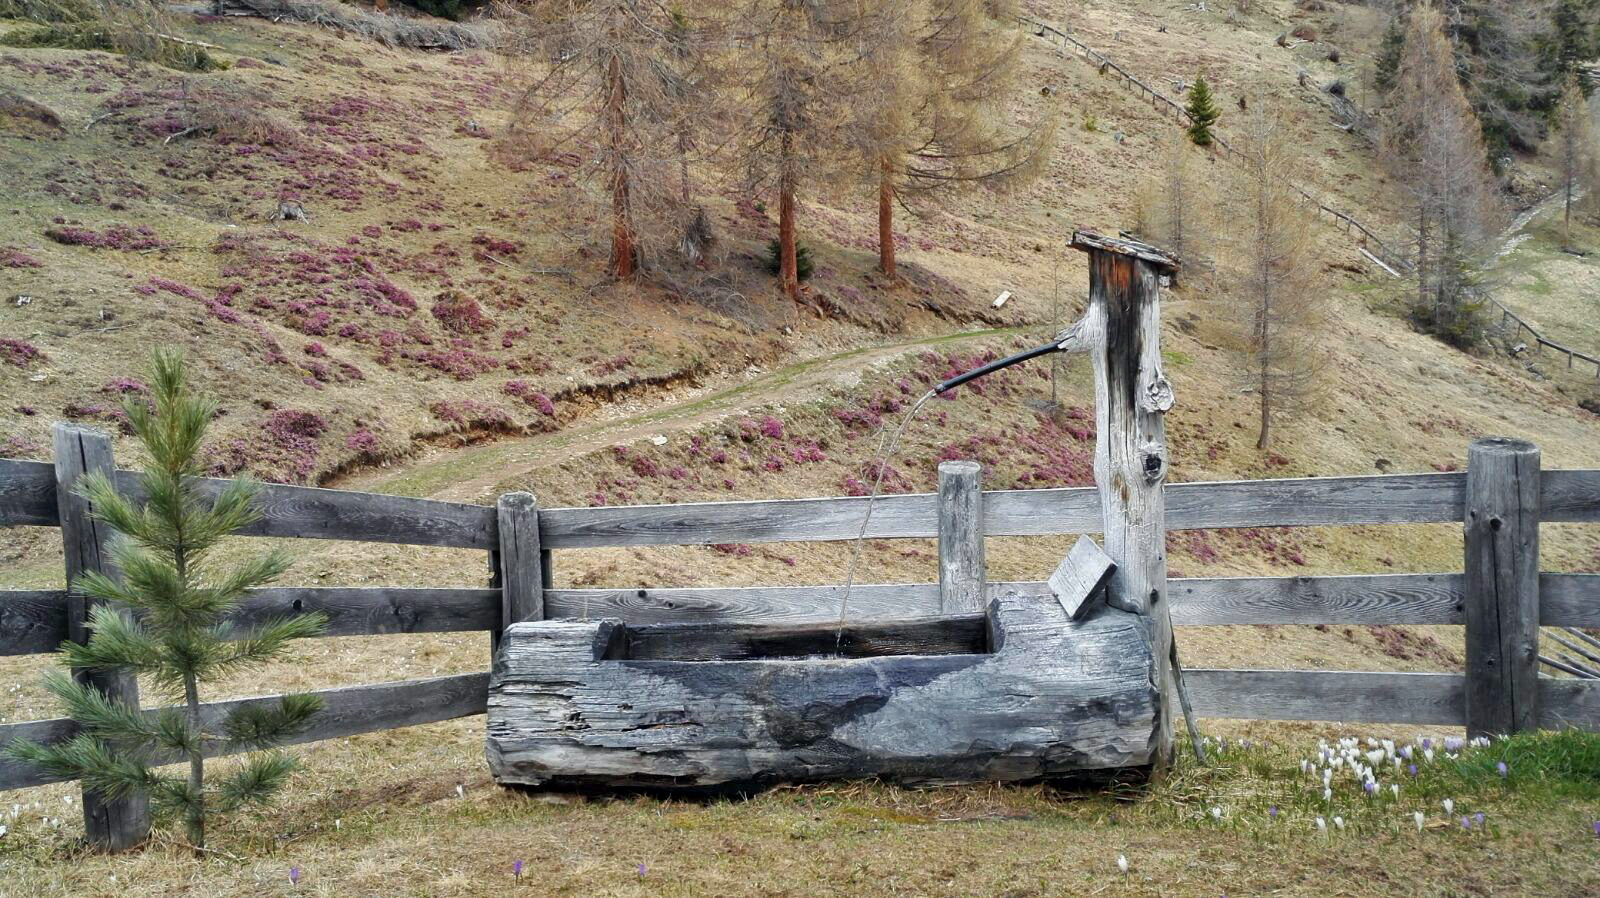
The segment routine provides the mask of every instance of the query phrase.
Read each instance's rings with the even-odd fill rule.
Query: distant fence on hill
[[[852,540],[869,500],[859,497],[688,503],[671,505],[540,509],[528,494],[507,494],[496,507],[287,485],[267,485],[258,500],[263,516],[245,532],[248,536],[361,541],[485,550],[492,578],[487,588],[277,587],[254,590],[236,613],[240,624],[294,612],[321,611],[329,616],[328,636],[501,630],[515,620],[611,616],[634,624],[671,621],[792,622],[832,620],[838,613],[840,586],[584,589],[552,587],[552,552],[601,547]],[[1270,625],[1466,625],[1468,640],[1501,640],[1513,620],[1547,626],[1600,627],[1600,575],[1541,573],[1527,543],[1508,543],[1476,512],[1487,491],[1513,489],[1512,473],[1471,467],[1465,472],[1172,484],[1165,489],[1168,530],[1467,522],[1466,573],[1175,579],[1170,582],[1171,617],[1177,626]],[[1600,682],[1537,676],[1537,652],[1504,642],[1504,670],[1469,670],[1466,674],[1192,669],[1185,676],[1198,713],[1212,717],[1463,725],[1472,690],[1495,696],[1532,688],[1516,712],[1538,726],[1600,728]],[[942,558],[982,558],[968,549],[982,538],[1099,532],[1102,506],[1095,488],[984,491],[970,476],[959,490],[879,497],[866,536],[873,539],[937,538]],[[126,493],[137,494],[137,473],[114,468],[108,435],[58,423],[53,463],[0,458],[0,525],[60,527],[70,576],[105,567],[104,534],[71,486],[84,471],[105,470]],[[487,672],[321,690],[326,709],[296,741],[323,740],[484,713]],[[64,589],[0,590],[0,655],[53,652],[65,639],[84,639],[85,601]],[[939,614],[948,591],[1043,594],[1044,582],[989,583],[981,567],[967,566],[938,583],[860,585],[850,593],[852,618],[900,618]],[[1534,547],[1539,522],[1600,523],[1600,470],[1536,470],[1534,505],[1514,509]],[[48,742],[74,733],[71,720],[51,719],[0,726],[0,744],[17,737]],[[13,761],[0,761],[0,790],[52,783],[47,773]],[[275,702],[268,697],[207,704],[204,713],[214,719],[242,702]],[[90,821],[90,837],[110,841],[118,822]],[[982,512],[964,518],[950,510],[976,507]],[[213,492],[226,481],[206,480]]]

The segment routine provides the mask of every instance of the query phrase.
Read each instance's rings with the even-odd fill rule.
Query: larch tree
[[[1166,143],[1158,171],[1138,193],[1135,206],[1135,228],[1141,238],[1179,257],[1184,262],[1184,280],[1193,281],[1204,268],[1215,264],[1210,240],[1213,208],[1212,168],[1198,164],[1209,161],[1205,155],[1196,150],[1185,136],[1175,131]]]
[[[1383,142],[1390,167],[1405,188],[1415,240],[1417,289],[1414,316],[1422,327],[1458,345],[1471,344],[1481,337],[1477,276],[1479,259],[1504,216],[1503,200],[1488,161],[1483,132],[1457,78],[1455,54],[1446,32],[1444,16],[1430,5],[1413,9],[1390,97],[1393,108]]]
[[[976,186],[995,188],[1017,184],[1035,176],[1046,159],[1054,131],[1053,115],[1027,129],[1007,124],[1005,102],[1013,90],[1024,35],[1016,30],[1010,4],[979,0],[871,0],[858,35],[859,62],[854,65],[857,100],[850,104],[851,124],[846,135],[863,177],[877,192],[879,271],[895,276],[894,209],[916,195]]]
[[[1563,248],[1572,250],[1571,225],[1574,207],[1584,193],[1593,190],[1594,158],[1596,154],[1596,136],[1592,111],[1576,76],[1569,76],[1558,111],[1557,156],[1564,207],[1563,232]]]
[[[123,494],[103,472],[81,477],[75,490],[92,504],[94,517],[117,532],[109,549],[118,577],[92,571],[77,578],[70,587],[93,600],[87,642],[62,644],[61,662],[74,672],[123,668],[149,680],[179,701],[178,706],[144,714],[61,672],[47,676],[45,687],[59,699],[78,730],[70,739],[49,744],[13,741],[4,753],[113,798],[145,792],[157,814],[180,816],[193,849],[204,849],[207,818],[268,801],[295,768],[295,760],[271,749],[302,730],[323,705],[316,695],[286,694],[276,703],[242,704],[212,720],[202,713],[200,686],[259,666],[281,655],[291,640],[321,634],[327,620],[321,613],[288,615],[241,627],[230,619],[248,590],[268,583],[289,568],[289,558],[277,551],[229,565],[213,553],[220,540],[257,520],[255,484],[235,479],[212,497],[202,486],[201,444],[218,406],[191,393],[181,355],[156,351],[149,402],[138,396],[123,404],[128,422],[149,457],[139,478],[142,501]],[[253,752],[217,782],[207,782],[204,755],[219,748],[226,752]],[[176,776],[158,770],[178,758],[188,763],[186,775]]]
[[[701,95],[689,85],[701,55],[691,23],[681,13],[651,0],[532,0],[519,4],[502,4],[501,16],[512,23],[506,50],[532,69],[514,104],[514,123],[544,156],[568,149],[586,161],[590,175],[604,183],[601,200],[610,241],[609,276],[620,281],[634,276],[643,252],[655,244],[670,245],[672,232],[684,220],[688,146],[684,124],[693,113],[686,106]],[[680,179],[670,177],[675,163],[680,167]]]
[[[1220,293],[1223,342],[1239,357],[1247,381],[1258,397],[1259,410],[1258,449],[1269,448],[1275,416],[1307,402],[1315,392],[1321,352],[1318,345],[1324,319],[1321,293],[1315,290],[1315,266],[1310,244],[1314,223],[1291,187],[1293,153],[1280,114],[1260,102],[1237,136],[1239,169],[1227,181],[1224,207],[1234,225],[1225,232],[1227,286]]]
[[[797,224],[802,189],[841,176],[848,103],[855,97],[852,66],[858,62],[857,35],[865,20],[861,2],[831,2],[827,0],[741,0],[723,11],[728,42],[723,83],[729,85],[742,120],[735,127],[735,141],[749,189],[775,191],[778,204],[777,270],[782,290],[792,300],[799,299],[800,268],[797,257]]]

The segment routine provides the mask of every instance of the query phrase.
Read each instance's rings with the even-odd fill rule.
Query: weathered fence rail
[[[322,611],[331,618],[327,636],[488,631],[528,618],[618,618],[637,624],[674,621],[802,623],[837,617],[839,586],[600,589],[551,588],[552,551],[619,546],[849,540],[857,533],[867,500],[855,497],[592,508],[538,508],[530,496],[508,495],[495,507],[272,484],[263,489],[257,536],[382,542],[483,550],[492,561],[488,588],[276,587],[253,591],[235,614],[240,623],[297,611]],[[1498,616],[1520,607],[1542,626],[1600,627],[1600,575],[1545,573],[1506,596],[1460,572],[1343,576],[1173,579],[1168,587],[1174,625],[1474,625],[1474,602]],[[1046,592],[1044,582],[985,582],[980,538],[1099,532],[1102,509],[1095,489],[981,490],[975,471],[951,471],[940,493],[886,496],[875,506],[869,538],[939,538],[951,561],[945,582],[856,585],[849,600],[852,619],[889,619],[941,613],[954,593],[981,584],[980,597]],[[1461,523],[1473,515],[1471,472],[1174,484],[1166,488],[1168,530]],[[1296,671],[1192,670],[1185,677],[1199,714],[1218,717],[1470,725],[1468,674]],[[485,709],[487,673],[324,689],[327,710],[298,741],[307,742],[479,714]],[[45,653],[72,637],[85,610],[66,589],[0,590],[0,655]],[[63,491],[72,470],[43,462],[0,460],[0,525],[62,526]],[[1600,522],[1600,470],[1538,471],[1523,522]],[[1532,719],[1539,725],[1600,728],[1600,682],[1531,676],[1536,660],[1506,657],[1534,684]],[[14,738],[51,739],[71,733],[71,722],[60,718],[0,726],[0,744]],[[0,761],[0,790],[39,785],[51,780],[16,763]],[[86,454],[110,464],[109,438],[72,428],[77,445],[106,444]],[[133,492],[134,472],[118,471],[115,482]],[[115,842],[115,821],[102,821],[100,839]],[[235,703],[217,702],[205,713],[219,715]],[[1482,464],[1475,444],[1468,467]]]

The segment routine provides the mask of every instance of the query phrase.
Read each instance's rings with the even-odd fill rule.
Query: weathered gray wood
[[[1540,465],[1538,448],[1524,441],[1501,438],[1482,438],[1469,445],[1464,529],[1465,535],[1464,621],[1466,626],[1466,722],[1472,736],[1512,733],[1536,727],[1538,694]]]
[[[262,488],[255,505],[263,513],[260,520],[240,531],[240,535],[360,541],[484,549],[496,546],[495,509],[476,505],[388,495],[266,483]],[[133,496],[139,496],[138,472],[120,470],[115,476],[119,490]],[[215,495],[230,481],[204,478],[198,482],[202,494]]]
[[[323,699],[324,709],[314,718],[310,729],[287,740],[286,744],[300,744],[440,721],[484,713],[489,674],[477,673],[330,689],[311,693]],[[63,718],[0,726],[0,747],[15,737],[38,742],[52,742],[71,737],[76,729],[71,721]],[[29,765],[0,757],[0,790],[31,787],[60,781]],[[213,727],[235,708],[247,704],[276,704],[282,697],[277,695],[209,703],[202,706],[203,724]],[[228,754],[223,746],[208,745],[207,756]],[[149,709],[145,714],[154,715],[158,711]]]
[[[1539,580],[1540,607],[1539,612],[1541,625],[1549,626],[1600,627],[1600,574],[1568,574],[1542,573]]]
[[[784,660],[701,661],[625,659],[629,628],[617,621],[524,623],[509,627],[489,691],[486,751],[491,771],[501,784],[729,788],[773,782],[871,776],[911,783],[1061,778],[1090,771],[1144,766],[1150,762],[1157,701],[1144,626],[1135,616],[1110,610],[1087,621],[1071,624],[1053,599],[1007,597],[992,605],[988,624],[993,653]],[[812,626],[811,646],[833,639],[828,624]]]
[[[795,659],[836,655],[848,658],[936,654],[976,654],[988,651],[988,618],[983,612],[893,621],[856,621],[841,627],[820,622],[796,625],[746,624],[680,624],[652,627],[624,627],[622,658],[637,660],[712,661]]]
[[[1600,650],[1600,639],[1590,635],[1577,627],[1570,626],[1562,627],[1564,632],[1595,649]]]
[[[1543,677],[1538,680],[1539,696],[1539,727],[1554,730],[1574,728],[1600,733],[1600,681]]]
[[[1203,717],[1272,720],[1307,720],[1349,722],[1461,725],[1465,719],[1463,692],[1465,677],[1456,674],[1269,670],[1188,669],[1185,676],[1196,711]]]
[[[1164,488],[1169,466],[1163,417],[1173,403],[1173,393],[1160,365],[1160,277],[1177,272],[1177,260],[1143,244],[1077,231],[1071,245],[1089,254],[1089,306],[1082,319],[1060,337],[1063,346],[1088,352],[1093,366],[1097,433],[1094,454],[1095,481],[1101,497],[1105,552],[1115,564],[1105,597],[1109,605],[1141,616],[1150,636],[1155,689],[1164,689],[1171,678],[1172,626],[1167,603]],[[1153,749],[1157,765],[1165,766],[1171,759],[1175,741],[1171,723],[1176,701],[1161,701]]]
[[[1461,624],[1462,575],[1456,574],[1395,574],[1313,577],[1179,579],[1170,581],[1174,624],[1181,626],[1239,625],[1255,624],[1308,625]]]
[[[55,490],[56,485],[54,467],[51,463],[16,459],[0,459],[0,525],[27,525],[54,526],[60,524]]]
[[[88,638],[87,622],[94,603],[78,589],[78,579],[89,571],[118,576],[108,550],[113,530],[95,518],[92,503],[74,491],[80,477],[93,471],[109,476],[115,471],[110,437],[99,431],[57,422],[52,429],[53,451],[57,485],[57,502],[68,586],[66,626],[68,640],[83,644]],[[87,840],[99,850],[117,852],[131,848],[147,840],[151,823],[147,794],[133,793],[115,800],[86,789],[81,796]],[[134,674],[122,669],[75,670],[72,676],[113,700],[138,709],[140,696]]]
[[[516,622],[544,619],[542,560],[538,522],[539,512],[535,498],[529,493],[517,492],[500,495],[497,506],[499,546],[498,557],[499,583],[502,590],[502,612],[499,631]]]
[[[1105,588],[1117,566],[1089,536],[1081,536],[1048,579],[1049,590],[1071,620],[1082,620],[1099,605],[1098,600],[1103,599]]]
[[[1169,484],[1166,488],[1168,528],[1174,530],[1253,527],[1455,522],[1461,519],[1465,473],[1440,473]],[[639,545],[701,545],[732,542],[835,541],[855,539],[868,500],[864,497],[693,503],[668,505],[541,509],[541,543],[545,548],[557,549]],[[1093,488],[986,491],[982,502],[985,536],[1019,536],[1098,532],[1103,528],[1099,494]],[[938,536],[936,494],[880,495],[874,507],[867,538],[930,538]]]
[[[949,614],[965,611],[978,611],[986,607],[984,547],[982,524],[981,465],[971,461],[946,461],[938,465],[938,534],[939,578],[942,612]]]
[[[53,652],[67,639],[67,611],[68,599],[66,590],[0,590],[0,655],[18,655]]]
[[[1591,523],[1600,522],[1600,470],[1552,470],[1542,472],[1541,485],[1541,520],[1547,522],[1568,522]]]
[[[1589,678],[1593,675],[1585,669],[1572,663],[1568,663],[1571,659],[1565,660],[1566,656],[1559,658],[1551,658],[1541,654],[1538,658],[1538,662],[1553,669],[1581,678]]]
[[[839,584],[791,587],[745,587],[640,589],[552,589],[545,592],[546,618],[592,620],[611,618],[633,625],[697,622],[765,623],[782,624],[837,621],[842,588]],[[851,587],[849,610],[851,620],[910,618],[935,615],[941,610],[937,583],[915,584],[856,584]]]
[[[501,626],[501,591],[483,588],[314,587],[273,587],[249,592],[228,620],[241,628],[252,626],[270,618],[318,611],[328,616],[328,626],[321,636],[328,637],[413,633],[433,633],[496,630]]]

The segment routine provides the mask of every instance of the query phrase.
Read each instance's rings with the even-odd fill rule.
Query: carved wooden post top
[[[1175,275],[1182,265],[1177,257],[1151,245],[1123,238],[1111,238],[1083,229],[1074,230],[1069,245],[1084,252],[1100,251],[1137,258],[1154,266],[1161,274]]]

